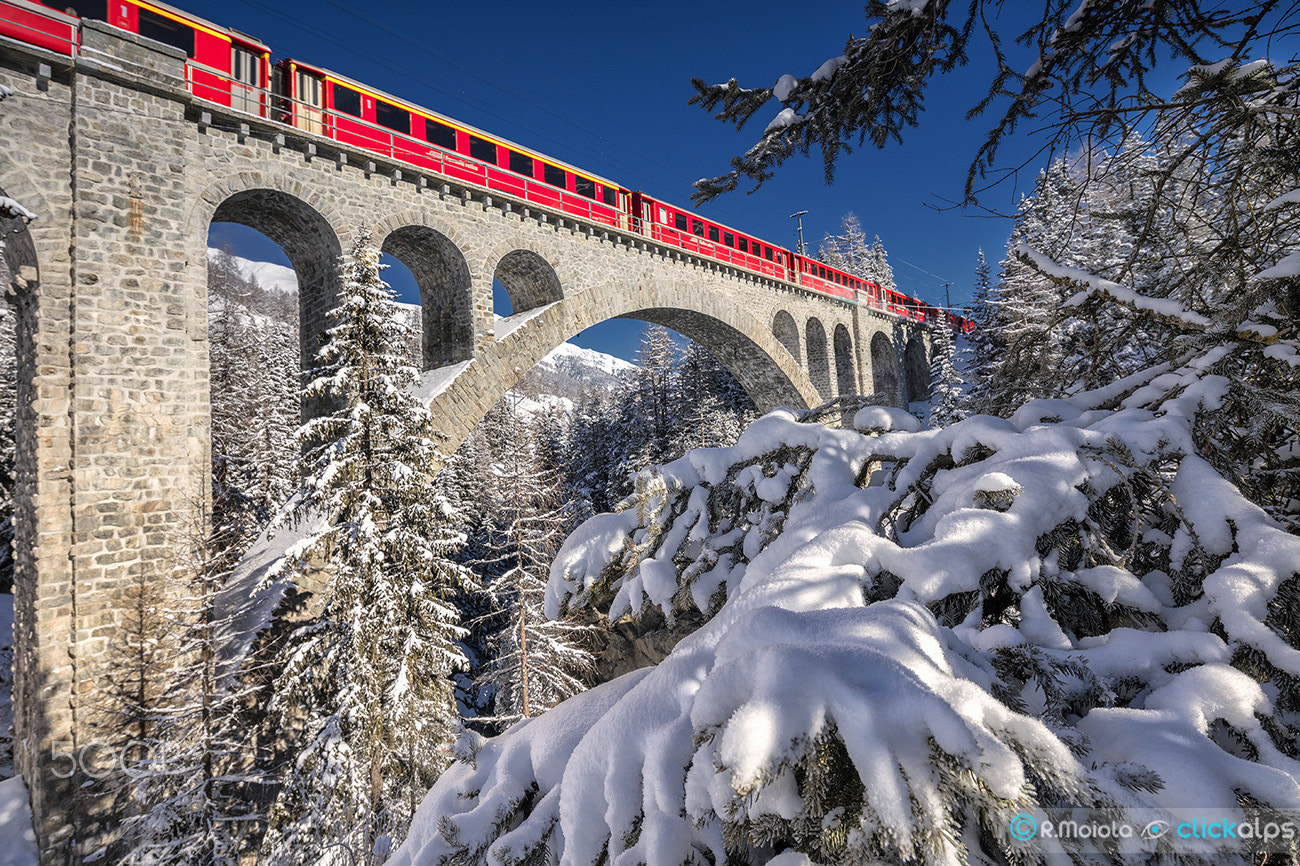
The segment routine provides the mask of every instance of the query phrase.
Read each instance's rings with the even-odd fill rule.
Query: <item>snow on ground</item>
[[[262,630],[269,624],[289,586],[289,578],[279,575],[288,550],[323,527],[322,519],[306,519],[296,522],[289,518],[297,504],[296,497],[284,505],[271,523],[274,528],[263,532],[236,566],[214,603],[216,615],[223,631],[221,638],[223,660],[242,660]]]
[[[0,866],[36,866],[39,862],[27,787],[20,775],[0,782]]]
[[[1192,807],[1238,816],[1241,795],[1288,812],[1300,811],[1300,763],[1283,754],[1264,724],[1288,696],[1254,665],[1300,676],[1300,655],[1270,621],[1269,599],[1296,574],[1300,546],[1200,458],[1190,432],[1199,409],[1214,406],[1227,383],[1214,377],[1155,369],[1124,384],[1130,395],[1118,410],[1096,408],[1122,396],[1107,392],[1029,404],[1009,419],[978,416],[940,430],[917,431],[913,417],[875,406],[854,421],[874,435],[801,423],[784,411],[761,418],[730,448],[700,450],[641,478],[637,508],[595,518],[573,533],[557,557],[548,594],[548,613],[613,596],[611,616],[659,610],[669,619],[691,605],[710,618],[657,666],[609,682],[493,739],[466,742],[474,758],[444,773],[421,807],[394,866],[460,861],[499,864],[544,854],[562,862],[668,863],[733,861],[735,839],[756,863],[772,858],[753,838],[848,839],[869,860],[962,863],[982,827],[996,849],[1013,850],[1009,819],[1048,804],[1155,810],[1166,817]],[[814,802],[803,795],[811,777],[828,766],[847,769],[861,794]],[[1249,863],[1249,854],[1225,841],[1197,851],[1203,863]],[[1034,853],[1065,856],[1059,842],[1037,839]],[[1080,843],[1085,852],[1106,849],[1096,839]]]

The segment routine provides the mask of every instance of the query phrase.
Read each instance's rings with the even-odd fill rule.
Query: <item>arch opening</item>
[[[561,300],[563,296],[561,282],[552,265],[537,253],[530,250],[520,249],[506,254],[496,266],[493,276],[494,286],[499,283],[509,302],[511,315],[523,313]]]
[[[252,541],[248,535],[292,493],[296,450],[291,443],[306,408],[300,397],[301,371],[306,363],[300,325],[301,301],[297,272],[290,266],[287,252],[265,233],[244,223],[212,222],[208,228],[207,283],[210,432],[209,447],[213,494],[211,517],[214,529],[228,535],[235,545]]]
[[[809,408],[797,388],[769,355],[740,330],[707,314],[685,309],[661,307],[638,310],[624,314],[619,318],[630,318],[664,326],[699,344],[732,374],[762,413],[779,406]]]
[[[775,314],[772,324],[772,334],[796,362],[801,358],[800,349],[800,340],[797,326],[791,314],[783,309]]]
[[[253,189],[238,192],[224,200],[211,217],[211,223],[236,223],[258,231],[280,248],[288,259],[297,278],[298,291],[300,360],[304,367],[310,363],[328,326],[327,314],[338,302],[338,261],[341,254],[341,245],[333,229],[322,215],[301,199],[278,190]]]
[[[857,385],[853,359],[852,343],[847,327],[842,323],[835,326],[833,338],[837,396],[843,396],[857,393]]]
[[[922,341],[919,337],[914,335],[907,342],[904,354],[904,363],[908,402],[921,402],[929,399],[930,393],[930,374],[924,346]]]
[[[819,319],[814,317],[808,319],[805,326],[805,339],[807,351],[807,369],[810,380],[824,400],[828,400],[832,397],[830,372],[826,333],[825,329]]]
[[[472,287],[469,267],[459,247],[442,233],[425,226],[406,226],[390,232],[382,241],[381,250],[399,260],[409,269],[419,290],[422,369],[430,369],[471,359],[473,354]]]
[[[898,400],[898,371],[892,341],[885,333],[876,332],[870,342],[873,392],[891,402]]]

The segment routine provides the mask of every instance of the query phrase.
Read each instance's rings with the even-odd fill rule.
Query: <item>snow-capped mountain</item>
[[[238,256],[233,256],[241,274],[246,278],[256,282],[266,290],[289,294],[297,294],[298,284],[296,274],[292,268],[267,262],[257,262]],[[209,260],[222,252],[213,248],[208,248]]]

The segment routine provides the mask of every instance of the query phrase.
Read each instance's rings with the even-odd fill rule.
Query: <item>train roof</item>
[[[235,39],[241,43],[253,46],[267,54],[271,54],[271,48],[259,39],[249,34],[211,22],[194,14],[162,2],[158,0],[135,0],[138,6],[162,13],[168,17],[197,25],[214,33]]]
[[[325,77],[338,81],[358,90],[421,114],[425,116],[475,135],[490,139],[520,152],[548,162],[589,179],[596,181],[607,187],[626,190],[622,184],[573,165],[526,146],[514,142],[497,134],[480,129],[369,85],[323,67],[286,57],[285,61],[312,71]]]

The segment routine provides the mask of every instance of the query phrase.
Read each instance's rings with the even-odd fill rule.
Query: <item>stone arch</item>
[[[826,332],[820,320],[815,317],[810,317],[805,324],[805,342],[807,354],[806,370],[813,384],[824,399],[830,399],[832,395]]]
[[[783,309],[775,314],[772,324],[772,334],[778,341],[788,351],[792,358],[800,359],[800,340],[797,326],[791,314]]]
[[[907,342],[904,353],[904,368],[908,402],[917,402],[927,400],[930,394],[930,373],[923,342],[919,335],[914,334]]]
[[[227,222],[241,224],[259,231],[278,245],[289,259],[297,277],[299,300],[299,336],[301,359],[305,368],[313,359],[328,326],[327,314],[338,302],[338,263],[342,250],[340,239],[331,221],[315,206],[292,192],[268,186],[232,191],[218,202],[202,225],[205,246],[208,225],[212,222]]]
[[[760,346],[743,330],[708,313],[676,307],[641,308],[622,314],[620,318],[630,318],[670,328],[702,346],[734,376],[760,409],[780,405],[807,406],[807,401],[781,372],[771,356],[771,347]]]
[[[872,383],[874,393],[891,401],[898,400],[898,372],[896,359],[892,342],[886,334],[878,332],[873,335],[870,345],[871,351]]]
[[[492,277],[502,284],[510,300],[513,314],[519,314],[559,300],[564,296],[560,278],[552,264],[536,251],[528,249],[514,249],[502,256],[496,264]]]
[[[447,234],[425,225],[406,225],[388,232],[382,241],[381,251],[394,256],[409,268],[417,283],[421,299],[422,344],[423,368],[429,369],[473,358],[473,281],[468,262],[459,244]]]
[[[430,398],[430,407],[446,424],[441,428],[449,447],[456,446],[491,406],[522,376],[554,348],[592,325],[614,318],[634,319],[666,326],[699,343],[733,374],[761,412],[784,406],[801,409],[823,402],[798,362],[772,334],[769,321],[755,317],[751,309],[736,302],[736,287],[716,274],[691,284],[669,275],[662,279],[648,278],[631,293],[625,281],[617,280],[566,288],[565,298],[537,313],[492,346]]]
[[[836,325],[833,334],[833,348],[835,361],[836,387],[838,396],[857,394],[857,386],[851,339],[848,328],[841,323]]]

